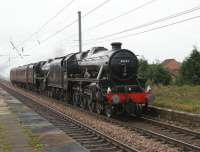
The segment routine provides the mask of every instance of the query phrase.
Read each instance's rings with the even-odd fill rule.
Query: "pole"
[[[79,51],[81,54],[82,50],[82,37],[81,24],[81,11],[78,11],[78,22],[79,36]]]

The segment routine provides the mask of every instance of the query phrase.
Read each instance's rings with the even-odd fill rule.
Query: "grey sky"
[[[61,56],[70,52],[74,52],[78,50],[77,41],[77,30],[78,28],[77,23],[73,25],[54,37],[39,45],[37,40],[41,41],[70,23],[77,19],[77,12],[78,10],[82,11],[82,15],[86,14],[87,12],[101,3],[106,0],[76,0],[64,11],[37,34],[36,34],[22,45],[19,44],[42,26],[47,20],[53,16],[71,0],[58,0],[54,1],[50,0],[1,0],[0,11],[1,24],[0,27],[0,55],[6,55],[10,54],[13,57],[17,57],[16,51],[12,50],[9,42],[10,38],[19,48],[24,47],[24,54],[28,54],[32,56],[21,58],[11,59],[10,65],[9,65],[7,56],[3,57],[0,57],[0,68],[5,70],[8,74],[9,67],[20,65],[45,59],[57,56]],[[181,62],[187,55],[188,57],[193,45],[199,46],[200,30],[200,18],[199,18],[173,26],[134,36],[117,40],[123,43],[123,47],[131,50],[138,55],[143,56],[151,62],[157,60],[155,59],[163,60],[167,58],[174,58]],[[87,32],[83,32],[83,43],[88,45],[83,46],[84,50],[96,45],[102,45],[109,48],[111,41],[105,39],[101,42],[96,42],[94,41],[88,44],[86,40],[92,39],[117,32],[122,30],[140,25],[190,8],[200,5],[200,0],[156,0],[147,6],[120,18],[117,20],[95,29]],[[113,17],[117,16],[127,11],[137,7],[151,0],[112,0],[83,19],[82,24],[83,31],[86,29]],[[195,16],[200,15],[200,10],[181,17],[151,26],[116,36],[117,37],[138,32],[184,19]]]

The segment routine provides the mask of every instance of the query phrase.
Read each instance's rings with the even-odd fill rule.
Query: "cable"
[[[43,40],[39,42],[42,43],[43,43],[47,41],[53,37],[60,33],[66,29],[70,27],[78,21],[78,19],[75,20],[69,24],[65,26],[61,29],[52,34]],[[82,18],[88,17],[87,16],[94,12],[98,9],[105,5],[106,4],[110,1],[112,0],[107,0],[105,1],[89,11],[84,15],[83,14]],[[30,49],[31,50],[37,47],[37,46],[34,47]]]
[[[105,1],[94,8],[89,11],[84,15],[81,17],[83,18],[91,14],[92,13],[106,4],[112,0],[105,0]]]
[[[191,9],[187,10],[177,13],[174,14],[160,19],[149,22],[138,26],[123,30],[122,31],[111,34],[96,38],[88,40],[86,41],[91,41],[103,39],[117,35],[131,31],[138,29],[143,28],[147,26],[148,26],[158,23],[174,18],[190,13],[196,11],[200,9],[200,6],[196,6],[198,7],[195,7]]]
[[[67,8],[76,0],[72,0],[67,4],[60,10],[52,17],[45,23],[42,25],[36,33],[40,32],[43,28],[47,25],[59,15]]]
[[[119,18],[129,14],[135,11],[137,11],[137,10],[142,8],[158,0],[151,0],[147,2],[142,4],[141,5],[130,10],[126,12],[114,17],[100,23],[94,26],[90,27],[87,29],[82,32],[84,32],[88,31],[93,30],[108,23],[113,21]],[[69,35],[68,39],[76,35],[74,34],[70,36]],[[66,39],[67,38],[63,39],[66,40]]]
[[[200,15],[199,15],[197,16],[196,16],[182,20],[168,24],[154,28],[140,32],[132,34],[127,35],[122,37],[116,38],[119,39],[129,37],[138,35],[149,32],[160,29],[164,28],[178,24],[192,20],[199,18],[200,18]]]
[[[40,41],[40,45],[47,41],[53,37],[60,33],[66,29],[70,27],[78,21],[78,19],[75,20],[69,24],[65,26],[61,29],[52,34],[46,38]],[[39,46],[37,45],[33,47],[28,49],[28,50],[32,50],[36,48],[37,47]]]
[[[140,9],[158,0],[151,0],[149,1],[144,3],[139,6],[132,9],[119,15],[109,19],[98,24],[94,26],[90,27],[89,28],[84,31],[87,31],[92,30],[104,25],[118,19],[119,18],[127,15]]]
[[[58,34],[65,30],[67,28],[74,24],[79,20],[77,19],[71,23],[67,25],[61,29],[57,31],[45,39],[40,42],[42,42],[46,41]],[[98,9],[103,6],[110,1],[112,0],[107,0],[105,1],[99,5],[89,11],[84,15],[83,14],[82,19],[87,16],[89,15]]]
[[[39,28],[38,29],[37,31],[33,33],[26,39],[21,42],[18,46],[21,45],[27,41],[35,35],[37,34],[46,26],[59,15],[67,8],[76,0],[72,0],[68,3],[61,9],[53,16],[49,19]]]
[[[200,15],[199,15],[197,16],[196,16],[182,20],[168,24],[161,26],[160,26],[146,30],[132,34],[127,35],[120,37],[107,40],[102,41],[100,42],[109,41],[113,41],[113,40],[125,38],[135,36],[149,32],[160,29],[164,28],[178,24],[188,21],[193,20],[199,18],[200,18]],[[88,43],[86,45],[90,44],[92,43]]]
[[[23,58],[21,53],[22,52],[18,50],[18,49],[10,39],[10,43],[13,48],[11,49],[16,50],[17,54],[22,58]]]
[[[65,26],[61,29],[52,34],[43,40],[40,41],[40,43],[42,43],[49,40],[51,38],[62,32],[66,29],[70,27],[78,21],[78,19],[75,20],[69,24]]]

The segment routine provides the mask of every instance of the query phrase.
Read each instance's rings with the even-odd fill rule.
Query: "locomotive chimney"
[[[122,43],[120,42],[113,42],[112,44],[111,42],[112,50],[117,50],[121,49],[121,47]]]

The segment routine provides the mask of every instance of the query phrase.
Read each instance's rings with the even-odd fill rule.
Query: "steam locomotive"
[[[145,91],[142,81],[138,79],[137,74],[139,63],[136,55],[129,50],[121,48],[122,43],[116,42],[111,44],[113,49],[109,50],[103,47],[94,47],[90,50],[84,52],[72,53],[62,57],[57,58],[30,64],[11,69],[10,74],[10,79],[13,84],[28,89],[44,93],[49,97],[59,99],[69,103],[80,107],[99,114],[103,113],[110,117],[115,114],[127,112],[126,113],[139,115],[142,111],[143,107],[147,108],[147,107],[152,95],[150,91]]]

